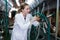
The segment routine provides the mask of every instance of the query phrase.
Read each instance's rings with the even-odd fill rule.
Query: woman
[[[40,18],[35,16],[33,18],[31,14],[29,14],[30,12],[30,8],[28,4],[24,3],[22,3],[19,10],[18,11],[19,13],[15,15],[14,27],[13,30],[11,38],[11,40],[27,40],[27,32],[30,27],[31,29],[31,26],[32,24],[36,26],[40,23],[36,22],[40,20]]]

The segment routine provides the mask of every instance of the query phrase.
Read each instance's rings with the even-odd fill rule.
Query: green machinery
[[[34,14],[35,13],[33,16],[35,15],[41,17],[40,18],[40,25],[37,27],[36,28],[33,24],[32,26],[34,27],[31,28],[30,35],[30,40],[50,40],[50,22],[48,18],[44,15],[43,11],[45,6],[45,2],[44,1],[42,10],[39,9],[39,5],[38,8],[34,10]],[[41,11],[41,12],[40,13],[40,11]]]
[[[10,40],[9,30],[8,27],[9,25],[8,20],[9,22],[8,18],[7,5],[7,0],[4,0],[5,4],[4,5],[5,8],[3,12],[3,10],[0,10],[0,37],[1,35],[0,40]]]
[[[50,40],[50,23],[47,17],[42,13],[37,13],[35,14],[41,18],[40,23],[41,24],[37,27],[36,27],[32,25],[33,27],[31,29],[30,36],[30,40]]]

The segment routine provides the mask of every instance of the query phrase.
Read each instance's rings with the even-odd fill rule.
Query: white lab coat
[[[15,17],[14,27],[12,32],[11,39],[12,40],[27,40],[27,32],[30,27],[31,29],[30,20],[32,19],[32,15],[31,14],[27,14],[26,19],[26,21],[24,18],[22,13],[18,13],[20,14],[16,14]],[[36,22],[38,21],[31,23],[36,26],[40,23]]]

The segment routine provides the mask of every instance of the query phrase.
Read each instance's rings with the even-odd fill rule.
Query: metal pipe
[[[5,35],[5,39],[3,40],[10,40],[9,36],[10,38],[9,34],[8,25],[8,14],[7,7],[8,9],[7,0],[5,0],[5,10],[6,8],[5,15],[5,29],[4,27]]]
[[[57,0],[57,5],[56,16],[56,40],[57,40],[57,36],[58,30],[58,25],[59,13],[59,0]]]

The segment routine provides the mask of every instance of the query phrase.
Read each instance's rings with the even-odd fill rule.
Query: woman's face
[[[27,4],[24,9],[22,11],[26,14],[30,13],[30,8]]]

